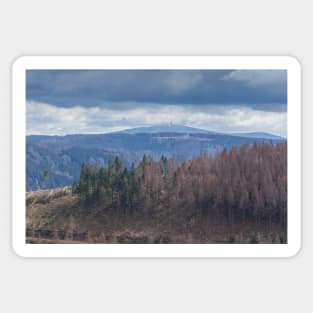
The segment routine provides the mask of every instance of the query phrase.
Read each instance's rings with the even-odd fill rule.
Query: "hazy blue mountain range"
[[[284,140],[285,138],[275,135],[267,133],[261,132],[251,132],[249,133],[231,133],[231,135],[236,136],[244,137],[249,138],[258,138],[274,140]]]
[[[204,134],[213,133],[206,130],[195,128],[190,127],[182,125],[178,125],[170,123],[168,124],[162,124],[145,127],[134,128],[121,131],[118,133],[132,134],[147,133],[151,134],[152,133],[169,133],[190,134]]]
[[[234,134],[218,133],[180,125],[166,124],[137,128],[107,134],[52,136],[33,135],[26,138],[26,169],[27,173],[26,186],[27,191],[57,187],[71,184],[79,179],[80,169],[82,162],[95,163],[106,165],[108,160],[112,160],[118,155],[126,165],[130,166],[132,162],[138,162],[142,157],[144,153],[155,158],[159,158],[163,155],[169,157],[174,157],[180,161],[194,157],[202,153],[214,154],[217,150],[221,150],[225,147],[239,146],[245,143],[262,142],[283,142],[287,139],[265,133],[238,133]],[[47,169],[49,178],[44,179],[44,173]]]

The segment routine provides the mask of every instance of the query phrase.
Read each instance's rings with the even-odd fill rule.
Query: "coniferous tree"
[[[106,168],[93,164],[82,164],[79,183],[73,187],[79,194],[82,201],[88,206],[94,203],[99,203],[104,210],[109,210],[117,214],[132,215],[136,214],[145,217],[157,216],[159,220],[166,221],[171,226],[183,223],[207,221],[232,224],[254,222],[259,224],[266,223],[271,226],[273,222],[286,228],[287,218],[287,144],[245,144],[239,148],[224,149],[213,157],[205,154],[191,160],[186,160],[180,164],[176,161],[162,156],[159,161],[155,161],[145,155],[136,167],[133,163],[130,168],[125,167],[118,156],[112,161],[108,161]]]

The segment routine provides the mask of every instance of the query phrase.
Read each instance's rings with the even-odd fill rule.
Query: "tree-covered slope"
[[[143,154],[159,159],[162,155],[171,158],[181,161],[192,158],[204,153],[212,155],[225,147],[230,148],[234,146],[240,147],[243,143],[281,142],[286,141],[281,138],[273,140],[266,138],[251,138],[226,134],[209,132],[195,133],[193,128],[193,132],[188,133],[188,131],[178,133],[172,132],[130,133],[118,133],[87,135],[45,136],[27,136],[27,153],[26,157],[27,169],[27,176],[26,187],[27,191],[57,187],[71,184],[79,178],[79,172],[82,163],[98,163],[101,165],[107,164],[107,160],[114,160],[115,156],[119,156],[125,165],[129,167],[132,162],[136,163],[142,158]]]

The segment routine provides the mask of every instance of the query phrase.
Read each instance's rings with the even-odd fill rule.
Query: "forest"
[[[214,156],[202,155],[193,159],[179,163],[173,159],[162,157],[157,161],[144,155],[142,159],[137,166],[133,165],[129,168],[125,167],[117,156],[114,161],[109,161],[107,167],[102,167],[95,164],[82,164],[79,182],[73,184],[72,193],[79,195],[79,201],[86,212],[97,206],[98,213],[109,212],[117,217],[127,216],[134,219],[139,218],[146,220],[153,220],[156,224],[161,223],[170,229],[178,227],[187,229],[195,225],[212,224],[225,226],[250,224],[259,225],[270,229],[274,226],[280,228],[286,235],[287,229],[287,143],[272,144],[268,143],[260,144],[254,143],[222,150]]]
[[[214,155],[203,154],[190,160],[178,161],[173,158],[162,157],[156,160],[149,156],[144,155],[139,163],[125,166],[119,157],[108,161],[106,167],[96,163],[82,163],[79,180],[71,186],[27,193],[26,237],[28,243],[41,243],[45,240],[49,243],[208,243],[287,243],[287,143],[247,143],[239,147],[225,148]]]

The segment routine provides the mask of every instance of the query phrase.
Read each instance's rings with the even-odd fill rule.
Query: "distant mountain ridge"
[[[224,134],[228,135],[235,136],[250,138],[259,138],[279,140],[283,140],[286,139],[280,136],[268,133],[262,132],[236,132],[232,133],[222,132],[211,131],[207,130],[188,126],[169,123],[165,123],[163,124],[159,124],[128,129],[116,132],[114,133],[131,134],[136,134],[145,133],[149,134],[160,133],[168,133],[191,134]]]
[[[26,136],[35,140],[35,138],[45,139],[49,141],[53,138],[54,141],[61,140],[64,138],[79,138],[83,136],[102,136],[114,134],[159,134],[163,133],[188,134],[203,134],[224,135],[241,137],[250,138],[258,138],[278,140],[286,140],[286,138],[276,135],[270,133],[262,132],[223,132],[211,131],[207,130],[188,126],[169,123],[165,123],[163,124],[159,124],[147,126],[133,128],[101,134],[72,134],[61,136],[63,135],[51,135],[53,136],[45,135],[32,135]]]
[[[285,138],[277,135],[269,134],[271,133],[257,132],[251,132],[247,133],[230,133],[230,135],[242,137],[251,138],[262,138],[266,139],[281,140],[285,140]]]
[[[216,132],[212,132],[202,129],[195,128],[187,126],[169,123],[167,124],[159,124],[155,125],[136,128],[127,129],[119,132],[117,133],[137,134],[142,133],[146,133],[150,134],[155,133],[169,133],[190,134],[203,134],[214,133]]]
[[[247,143],[251,144],[255,142],[261,143],[272,142],[277,143],[286,141],[286,139],[274,135],[263,133],[230,134],[213,132],[181,125],[166,124],[137,128],[106,134],[80,134],[61,136],[32,135],[26,137],[26,164],[27,178],[26,187],[27,191],[65,186],[71,184],[79,179],[81,163],[98,163],[105,167],[108,161],[118,156],[126,166],[130,166],[132,162],[136,163],[142,158],[143,154],[157,159],[163,156],[181,161],[195,157],[203,153],[213,155],[218,151]],[[43,176],[44,171],[49,171],[48,179]]]

